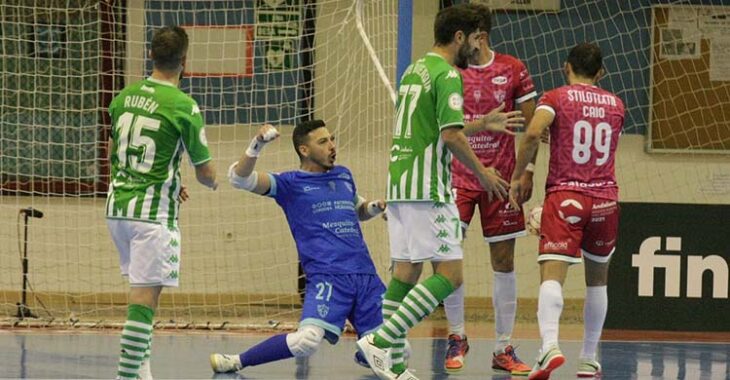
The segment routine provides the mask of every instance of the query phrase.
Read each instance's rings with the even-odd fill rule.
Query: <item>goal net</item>
[[[185,167],[182,174],[191,196],[181,208],[182,253],[179,289],[165,289],[156,320],[177,327],[266,326],[298,320],[300,281],[295,246],[283,214],[273,200],[230,188],[225,177],[228,166],[239,158],[262,123],[277,125],[283,136],[265,149],[257,167],[260,172],[298,169],[298,160],[290,141],[294,123],[311,118],[322,118],[337,137],[339,163],[352,167],[361,195],[372,198],[381,196],[393,109],[391,97],[395,74],[397,2],[386,0],[273,0],[173,1],[11,0],[0,5],[0,123],[0,171],[3,194],[0,198],[0,316],[8,323],[15,323],[23,291],[22,258],[25,250],[28,260],[26,304],[36,318],[24,318],[22,324],[109,326],[125,319],[127,285],[119,273],[118,259],[104,220],[105,191],[108,180],[107,141],[110,124],[106,109],[110,100],[122,87],[150,75],[151,63],[146,57],[153,31],[162,25],[183,25],[190,39],[185,78],[180,87],[195,98],[204,114],[209,144],[222,186],[212,193],[195,182],[193,169]],[[364,226],[373,250],[380,269],[387,267],[387,252],[383,246],[385,223],[379,220]],[[43,212],[43,218],[27,218],[21,210],[30,207]]]

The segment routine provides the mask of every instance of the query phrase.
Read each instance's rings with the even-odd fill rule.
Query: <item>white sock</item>
[[[506,273],[500,272],[494,272],[493,305],[495,312],[495,331],[496,335],[495,352],[501,353],[510,343],[515,321],[516,307],[516,276],[514,271]]]
[[[542,340],[542,352],[546,352],[549,347],[558,345],[559,320],[563,307],[563,303],[562,288],[559,282],[553,280],[549,280],[541,283],[539,291],[538,308],[537,314],[540,332]]]
[[[592,287],[587,287],[584,305],[584,339],[580,357],[588,359],[595,360],[596,353],[607,311],[608,302],[607,295],[607,286],[596,286]]]
[[[446,315],[449,325],[450,334],[455,334],[465,337],[464,314],[464,285],[462,285],[444,299],[443,303]]]

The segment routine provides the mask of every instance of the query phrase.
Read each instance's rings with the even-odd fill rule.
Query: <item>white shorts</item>
[[[164,225],[129,220],[107,219],[107,224],[115,245],[119,253],[121,274],[128,278],[131,287],[150,287],[155,286],[178,287],[180,262],[181,244],[179,229],[171,229]]]
[[[391,260],[409,262],[463,260],[463,253],[461,245],[462,233],[458,210],[455,204],[451,204],[428,202],[394,202],[388,204],[386,211],[388,219],[388,227],[390,246]]]

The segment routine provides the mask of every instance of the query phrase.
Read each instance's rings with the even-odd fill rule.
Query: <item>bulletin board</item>
[[[652,7],[652,35],[650,105],[648,136],[648,151],[660,153],[703,153],[730,154],[730,6],[687,6],[658,5]]]

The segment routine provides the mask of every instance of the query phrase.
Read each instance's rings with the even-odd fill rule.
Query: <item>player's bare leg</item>
[[[132,287],[129,294],[129,303],[126,322],[121,337],[121,349],[117,377],[121,379],[152,379],[149,370],[150,343],[152,334],[154,313],[157,307],[162,286],[154,286],[152,287]]]
[[[498,372],[506,372],[516,376],[525,376],[529,374],[531,368],[518,358],[511,343],[511,337],[514,327],[516,313],[517,299],[516,278],[514,270],[514,257],[515,239],[509,239],[490,243],[490,253],[491,263],[494,273],[494,282],[492,299],[495,315],[495,345],[493,356],[492,369]]]
[[[597,349],[606,315],[608,302],[607,295],[607,288],[609,263],[600,263],[584,257],[585,269],[585,273],[586,293],[584,305],[584,337],[583,344],[579,359],[577,377],[601,377],[601,366],[596,357]]]

